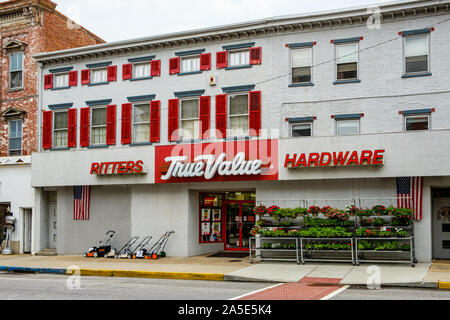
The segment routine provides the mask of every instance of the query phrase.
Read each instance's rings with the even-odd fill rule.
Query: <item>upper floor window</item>
[[[245,93],[243,94],[230,94],[229,99],[229,136],[249,136],[249,94]]]
[[[150,103],[141,103],[139,104],[135,104],[133,110],[134,108],[133,115],[133,142],[135,143],[150,142]]]
[[[336,44],[336,78],[339,82],[339,80],[354,80],[358,79],[358,55],[359,43],[347,43],[345,44]]]
[[[132,69],[132,78],[134,79],[145,78],[150,77],[151,73],[151,63],[149,62],[143,62],[139,63],[134,63]]]
[[[53,135],[53,146],[56,148],[63,148],[67,147],[68,143],[68,110],[62,110],[60,111],[54,111]]]
[[[10,81],[9,85],[10,89],[18,89],[23,88],[23,53],[14,53],[10,55],[10,67],[9,71],[10,75],[9,74]]]
[[[54,88],[64,88],[69,87],[69,73],[57,73],[53,75],[54,79]]]
[[[229,51],[229,61],[228,66],[230,67],[241,66],[245,66],[250,65],[250,53],[249,48],[245,50]]]
[[[404,38],[405,52],[404,50],[405,58],[405,74],[418,73],[429,72],[429,35],[420,35],[418,36],[408,36]]]
[[[312,81],[312,71],[311,73],[312,65],[312,47],[307,48],[293,49],[291,51],[291,57],[292,79],[292,84],[299,83],[308,83]]]
[[[107,71],[107,67],[104,67],[100,68],[94,68],[90,70],[90,83],[93,84],[104,83],[108,82],[108,76],[107,78],[108,73]]]
[[[97,107],[92,107],[91,111],[91,145],[106,145],[106,140],[107,118],[107,106],[95,106]]]
[[[196,55],[198,56],[182,57],[181,60],[181,73],[185,73],[192,72],[200,71],[200,55]]]
[[[9,123],[9,148],[8,152],[10,156],[22,155],[22,120],[10,120]]]
[[[291,137],[299,137],[312,136],[312,122],[307,122],[303,123],[291,123]]]
[[[181,99],[181,134],[183,139],[199,139],[200,129],[200,121],[199,102],[199,98],[193,99]]]
[[[404,119],[404,125],[405,131],[422,130],[429,130],[429,115],[418,115],[414,116],[405,116]]]
[[[361,120],[358,119],[354,120],[336,120],[336,133],[338,136],[359,134],[360,132],[360,121]]]

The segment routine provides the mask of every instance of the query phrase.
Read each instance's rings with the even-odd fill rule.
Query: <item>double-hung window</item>
[[[408,36],[404,37],[405,55],[405,74],[425,73],[429,72],[429,35],[422,35]]]
[[[133,112],[133,143],[139,143],[146,142],[150,141],[150,103],[140,103],[134,105]]]
[[[54,111],[53,137],[53,147],[58,148],[63,148],[67,147],[68,143],[68,112],[69,111],[66,110],[62,111]]]
[[[106,138],[107,116],[107,106],[96,106],[91,108],[91,145],[106,145]]]
[[[54,79],[54,83],[53,87],[56,88],[65,88],[69,87],[69,73],[67,72],[63,73],[57,73],[53,75]]]
[[[14,156],[21,155],[22,153],[22,120],[12,120],[10,121],[9,122],[9,148],[8,152],[10,156]]]
[[[200,55],[197,55],[195,56],[181,57],[181,73],[185,73],[194,72],[200,71]]]
[[[10,89],[18,89],[23,88],[23,53],[19,52],[21,53],[14,53],[10,55],[10,60],[9,81],[9,85]]]
[[[291,60],[292,80],[292,84],[303,83],[308,83],[312,82],[312,50],[311,46],[306,48],[292,49],[291,52]]]
[[[353,119],[349,120],[336,120],[336,135],[341,136],[346,135],[350,135],[359,134],[360,132],[360,120],[358,119]]]
[[[134,63],[132,69],[132,78],[135,79],[147,78],[150,77],[151,62],[140,62],[138,63]]]
[[[229,51],[229,57],[228,62],[229,60],[228,66],[231,67],[242,66],[246,66],[250,65],[250,53],[249,49],[245,49],[247,50],[243,50]]]
[[[422,130],[429,130],[429,115],[417,115],[413,116],[405,116],[404,119],[404,127],[405,131]]]
[[[249,93],[240,93],[238,94],[229,94],[229,136],[249,136]]]
[[[107,75],[107,67],[102,67],[100,68],[92,68],[90,72],[90,83],[93,84],[106,83],[108,82]]]
[[[200,129],[200,119],[199,102],[199,98],[181,99],[181,134],[183,139],[199,139]]]
[[[301,137],[312,136],[312,122],[306,122],[302,123],[291,123],[291,137]]]
[[[336,81],[345,80],[354,80],[358,79],[358,58],[359,42],[354,43],[336,44]]]

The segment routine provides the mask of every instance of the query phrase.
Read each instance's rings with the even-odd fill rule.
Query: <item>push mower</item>
[[[148,236],[144,238],[143,239],[132,252],[131,254],[131,258],[134,259],[143,259],[147,253],[147,251],[146,247],[152,238],[152,236]]]
[[[106,256],[108,257],[112,257],[121,259],[126,258],[131,259],[132,250],[131,248],[135,242],[140,238],[138,237],[133,237],[126,243],[125,243],[123,247],[118,251],[114,250],[114,252],[112,251]]]
[[[166,252],[164,250],[167,243],[171,235],[175,233],[175,231],[166,231],[160,238],[151,248],[148,252],[149,254],[145,256],[146,259],[153,260],[151,259],[156,260],[161,257],[165,257],[166,256]]]
[[[110,231],[106,232],[106,235],[103,240],[99,241],[98,247],[90,247],[88,251],[84,253],[84,257],[92,257],[96,258],[105,256],[111,251],[111,247],[110,243],[112,239],[115,235],[115,231]]]

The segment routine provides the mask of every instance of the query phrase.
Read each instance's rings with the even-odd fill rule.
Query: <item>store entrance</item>
[[[250,232],[255,223],[253,211],[255,204],[254,202],[240,201],[226,201],[226,241],[225,245],[227,250],[235,250],[244,251],[248,250]]]

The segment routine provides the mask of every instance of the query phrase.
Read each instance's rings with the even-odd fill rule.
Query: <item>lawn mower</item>
[[[144,259],[146,254],[147,254],[147,250],[146,247],[152,238],[152,236],[147,236],[141,241],[133,251],[131,254],[132,259]]]
[[[105,256],[111,251],[111,247],[110,243],[112,239],[115,235],[115,231],[107,231],[104,239],[100,241],[97,247],[90,247],[88,251],[84,253],[84,257],[92,257],[96,258]]]
[[[138,237],[133,237],[126,243],[125,243],[123,247],[118,251],[114,250],[114,252],[112,251],[106,256],[108,257],[112,257],[121,259],[126,258],[131,259],[132,250],[131,248],[135,242],[140,238]]]
[[[175,231],[166,231],[160,238],[151,248],[148,252],[149,254],[145,256],[146,259],[153,260],[151,259],[156,260],[161,257],[165,257],[166,256],[166,252],[164,250],[167,243],[171,235],[175,233]]]

